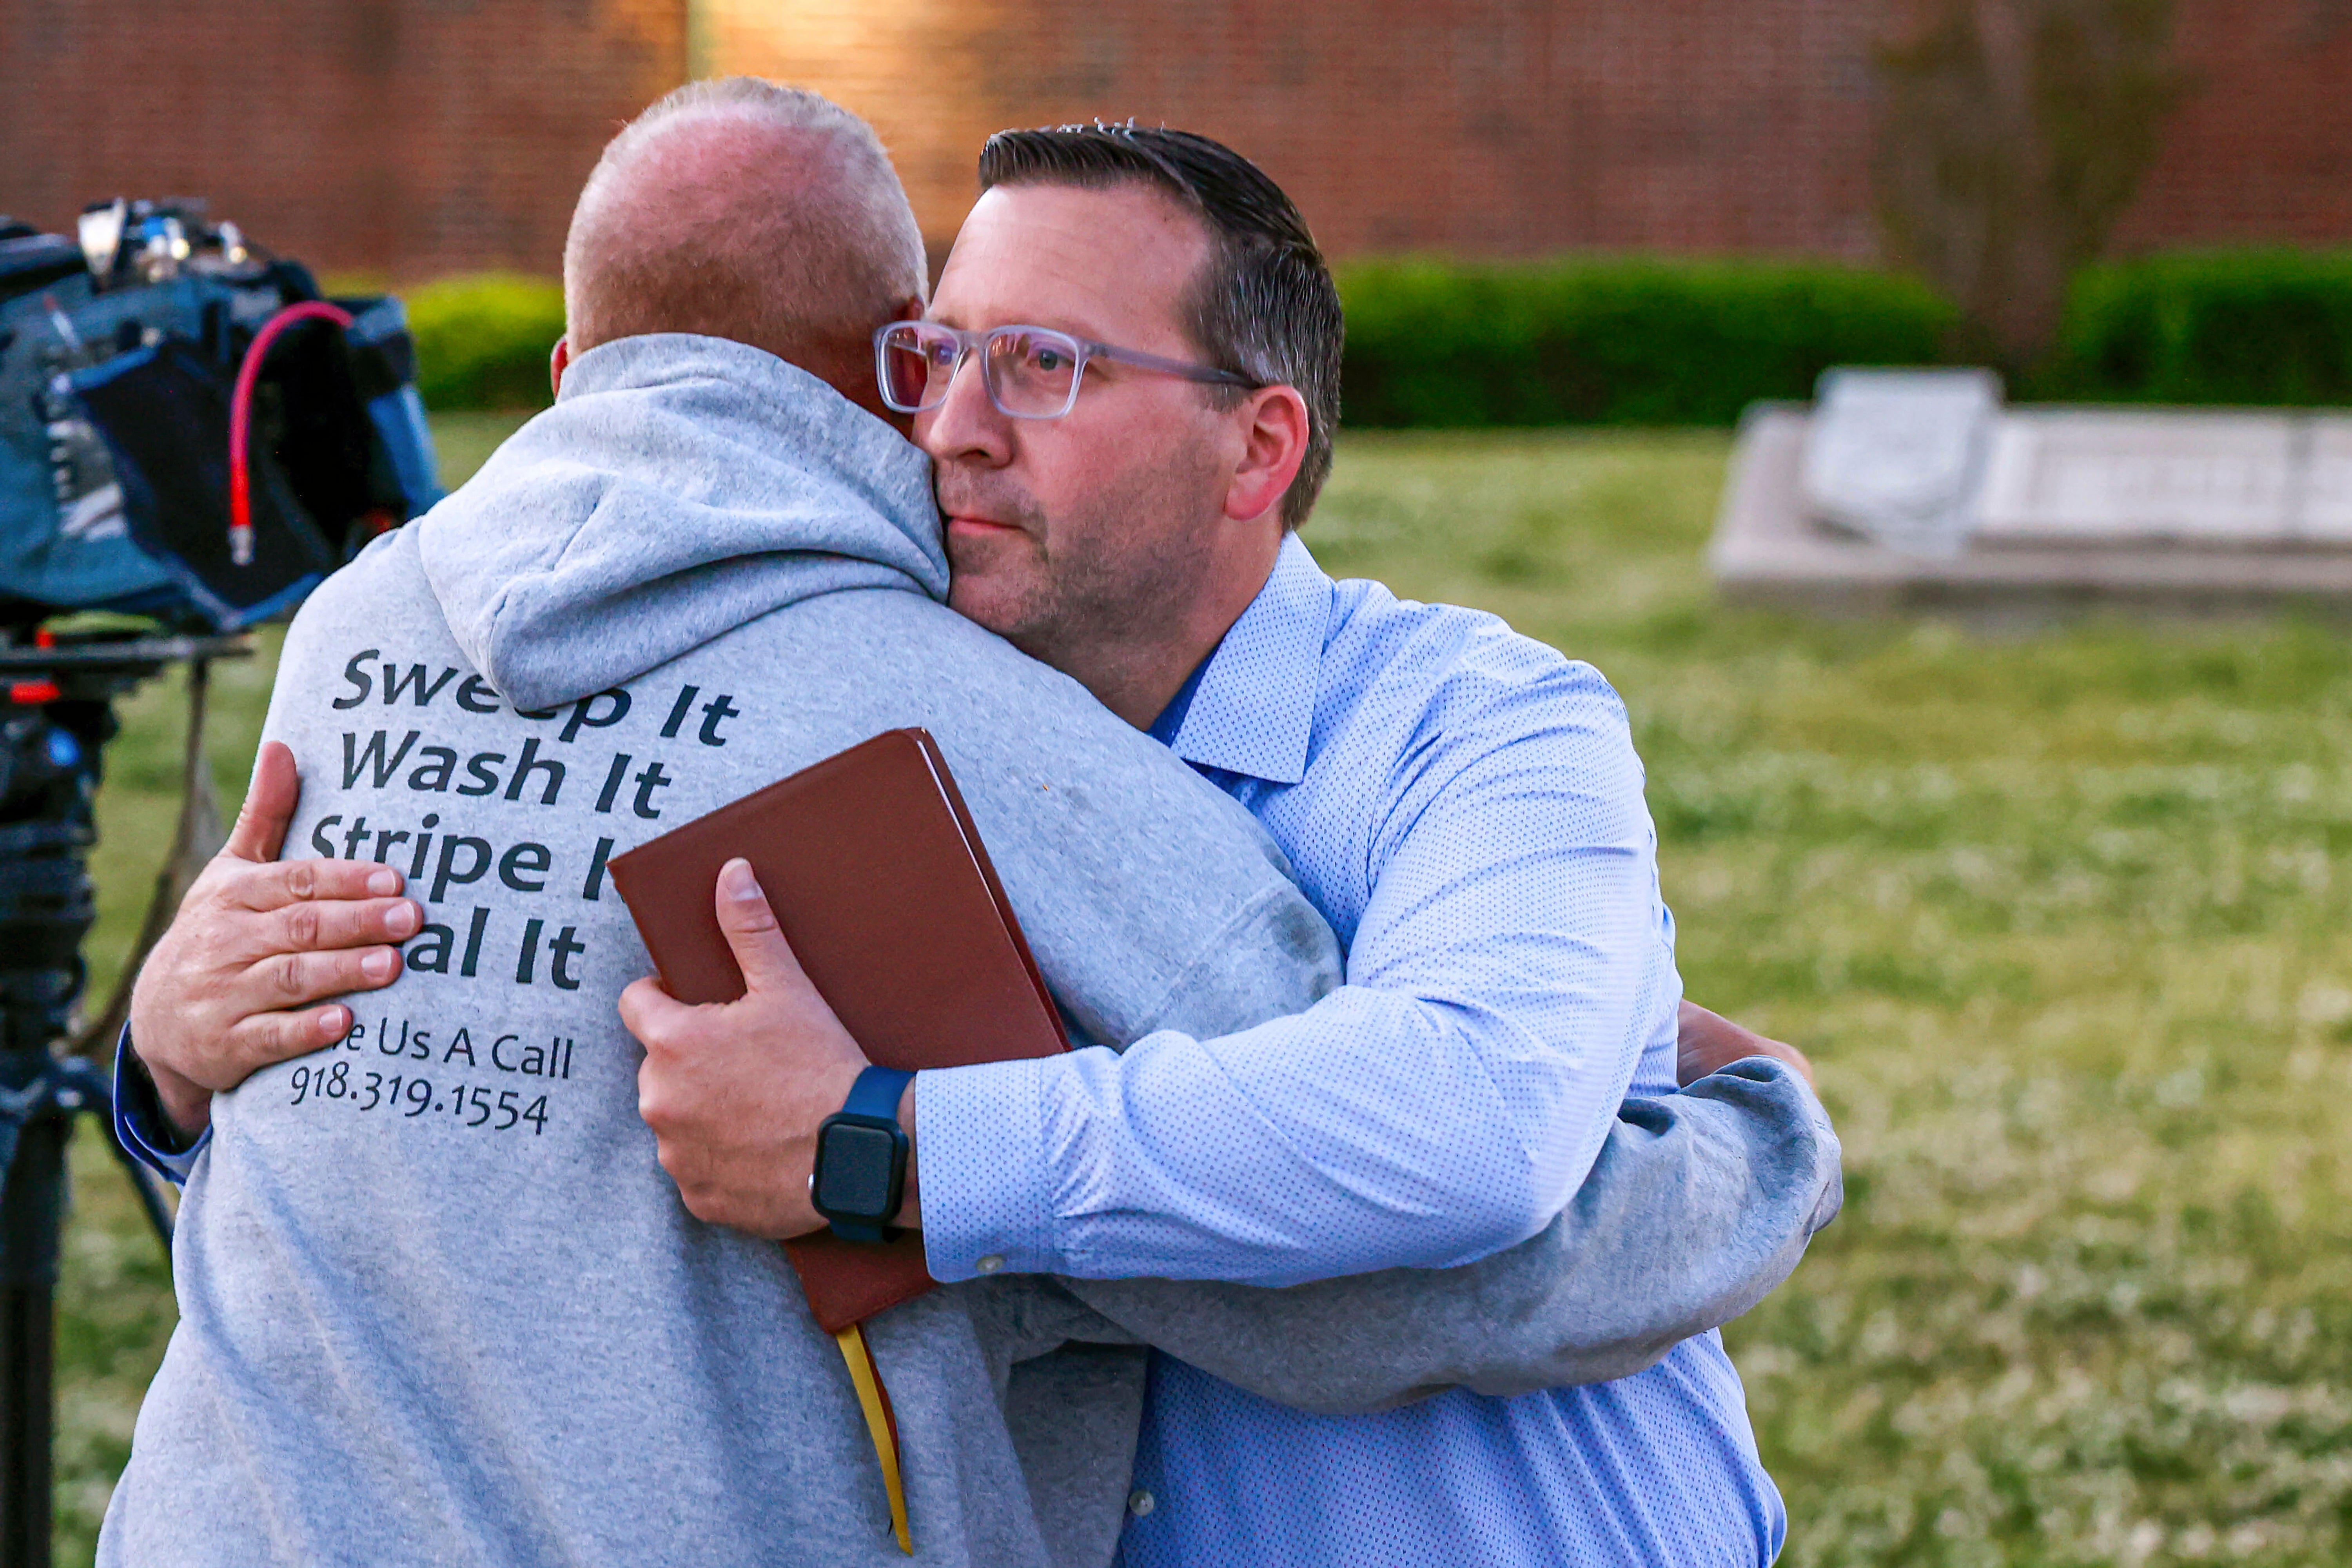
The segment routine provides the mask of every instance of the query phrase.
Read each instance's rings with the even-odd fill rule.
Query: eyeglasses
[[[1062,417],[1074,407],[1087,363],[1098,358],[1202,383],[1256,389],[1266,384],[1239,373],[1199,365],[1078,338],[1053,330],[1024,325],[1004,325],[982,332],[919,321],[898,321],[880,328],[875,335],[877,375],[883,402],[895,412],[913,414],[943,405],[964,360],[979,350],[983,382],[993,406],[1010,417],[1047,420]]]

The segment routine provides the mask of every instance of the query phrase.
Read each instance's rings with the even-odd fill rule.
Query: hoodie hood
[[[547,709],[627,681],[775,609],[844,589],[900,588],[945,601],[949,575],[926,457],[894,430],[808,373],[747,344],[699,335],[656,334],[619,340],[592,349],[567,368],[557,402],[504,444],[474,478],[414,524],[421,564],[457,644],[489,683],[520,709]]]

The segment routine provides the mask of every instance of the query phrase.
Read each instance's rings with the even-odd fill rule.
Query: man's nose
[[[1013,440],[1011,420],[996,408],[987,392],[979,354],[968,355],[950,381],[946,396],[939,406],[917,416],[915,440],[936,461],[977,461],[992,467],[1002,467],[1012,459]]]

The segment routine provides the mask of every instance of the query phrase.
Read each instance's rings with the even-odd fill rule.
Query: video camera
[[[229,632],[285,612],[376,533],[421,513],[439,497],[403,305],[389,297],[326,299],[305,267],[269,256],[227,222],[208,223],[201,200],[113,201],[86,210],[72,238],[0,216],[0,632],[17,633],[59,613],[103,609],[149,616],[177,631]]]
[[[372,537],[421,512],[439,498],[404,309],[392,298],[325,299],[304,267],[269,256],[193,200],[116,201],[89,208],[71,238],[0,217],[0,1568],[39,1568],[49,1561],[52,1314],[67,1188],[66,1140],[78,1115],[110,1121],[112,1084],[98,1061],[129,1011],[127,982],[94,1021],[79,1018],[86,971],[79,950],[96,912],[86,855],[96,836],[95,797],[117,699],[174,663],[188,665],[181,821],[125,982],[218,840],[203,724],[209,659],[251,650],[240,630],[289,610]],[[157,1182],[110,1135],[108,1139],[159,1234],[168,1237],[172,1214]],[[82,611],[122,612],[144,623],[92,618],[47,625]]]

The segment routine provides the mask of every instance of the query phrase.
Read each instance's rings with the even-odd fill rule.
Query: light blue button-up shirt
[[[1392,1267],[1460,1264],[1515,1244],[1543,1227],[1580,1184],[1625,1094],[1672,1092],[1679,984],[1637,763],[1621,701],[1597,673],[1475,611],[1400,601],[1375,583],[1331,581],[1293,537],[1263,590],[1162,724],[1176,751],[1258,816],[1349,950],[1347,984],[1307,1013],[1213,1041],[1158,1034],[1129,1048],[923,1075],[919,1090],[926,1247],[942,1280],[1000,1268],[1274,1284]],[[1786,1515],[1757,1454],[1736,1372],[1713,1332],[1684,1342],[1650,1372],[1612,1384],[1495,1400],[1458,1390],[1380,1416],[1313,1416],[1258,1398],[1169,1357],[1156,1356],[1124,1555],[1129,1568],[1208,1564],[1759,1564],[1779,1552]]]

